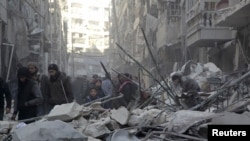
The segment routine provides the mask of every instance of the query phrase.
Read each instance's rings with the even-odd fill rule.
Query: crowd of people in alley
[[[0,95],[0,120],[3,120],[3,115],[11,112],[11,100],[14,99],[14,108],[11,120],[22,120],[37,117],[43,116],[47,114],[52,110],[55,105],[58,105],[68,103],[75,101],[81,104],[91,103],[92,102],[104,98],[114,97],[122,94],[124,97],[111,101],[102,104],[103,108],[110,109],[114,108],[118,108],[122,106],[126,107],[128,110],[136,108],[140,104],[148,98],[150,97],[150,93],[143,91],[139,86],[137,77],[131,74],[127,73],[118,73],[116,77],[116,81],[112,79],[110,73],[106,73],[105,77],[103,78],[97,75],[93,75],[91,79],[85,83],[78,84],[81,89],[78,93],[79,97],[75,97],[75,89],[69,76],[65,73],[60,71],[56,64],[50,64],[48,67],[48,76],[44,74],[39,74],[39,69],[37,64],[33,62],[29,62],[26,67],[20,67],[17,71],[18,88],[17,93],[15,97],[11,97],[11,93],[7,84],[1,77],[0,82],[0,88],[1,86]],[[175,86],[179,85],[179,86],[183,87],[183,92],[200,91],[199,85],[193,80],[187,79],[183,80],[181,75],[175,74],[171,76],[172,81]]]

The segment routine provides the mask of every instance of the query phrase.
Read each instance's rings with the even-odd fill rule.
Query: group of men
[[[0,120],[3,120],[4,110],[6,113],[10,113],[11,105],[11,100],[14,99],[14,111],[11,120],[19,119],[18,120],[28,119],[33,117],[42,116],[49,113],[54,106],[57,105],[73,102],[74,98],[69,77],[63,72],[61,72],[56,64],[49,64],[48,69],[49,76],[44,75],[39,73],[38,64],[31,62],[25,67],[20,67],[17,72],[18,88],[16,96],[12,99],[8,86],[4,80],[0,77]],[[141,101],[143,97],[143,93],[136,82],[133,79],[131,74],[127,73],[121,73],[117,75],[118,81],[114,87],[112,82],[111,82],[109,74],[106,74],[105,80],[99,81],[97,76],[93,76],[93,82],[93,86],[88,88],[89,94],[86,98],[87,102],[90,102],[104,96],[115,96],[119,94],[124,96],[113,103],[108,105],[104,105],[105,108],[119,108],[120,106],[124,106],[130,109],[136,108]],[[174,85],[177,86],[178,85],[182,87],[182,93],[194,91],[200,91],[200,87],[194,80],[190,79],[184,80],[182,76],[177,73],[173,75],[172,74],[171,79]],[[98,88],[102,88],[102,93],[98,95]],[[4,96],[6,100],[6,104],[4,104]]]
[[[59,70],[57,64],[49,64],[48,69],[49,76],[44,75],[39,73],[39,69],[37,64],[33,62],[29,62],[26,67],[22,67],[18,68],[17,73],[17,85],[18,87],[17,92],[12,99],[9,88],[5,81],[2,79],[0,79],[0,87],[1,85],[0,97],[2,97],[0,101],[0,113],[0,120],[3,120],[4,110],[6,113],[10,113],[11,105],[11,100],[14,99],[14,110],[11,119],[14,120],[18,119],[19,120],[29,119],[35,117],[42,116],[49,113],[52,108],[56,105],[72,102],[73,100],[73,95],[72,91],[69,77],[64,73]],[[4,95],[6,100],[6,104],[4,104]],[[7,105],[5,110],[4,105]]]

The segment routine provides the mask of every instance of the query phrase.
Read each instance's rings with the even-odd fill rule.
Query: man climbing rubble
[[[129,110],[134,108],[135,105],[136,107],[137,94],[136,92],[138,88],[136,84],[131,81],[132,79],[132,75],[128,73],[123,73],[125,74],[118,74],[118,79],[120,83],[119,89],[118,92],[124,94],[123,100],[122,98],[120,102],[119,101],[118,107],[120,106],[124,106],[128,108],[126,109],[130,109]]]
[[[179,91],[179,94],[177,94],[180,100],[179,100],[182,106],[186,109],[190,108],[198,104],[200,100],[199,95],[198,97],[198,92],[200,92],[200,87],[198,83],[193,79],[190,78],[186,76],[183,76],[181,72],[176,72],[171,75],[171,79],[173,83],[173,86],[176,88],[180,87],[181,91]]]

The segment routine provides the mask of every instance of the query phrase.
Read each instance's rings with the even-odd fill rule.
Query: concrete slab
[[[187,110],[181,110],[172,114],[170,118],[169,117],[168,130],[171,131],[179,133],[183,133],[187,130],[192,126],[195,125],[195,124],[205,120],[214,118],[215,117],[221,116],[221,114],[218,114],[206,112],[195,111]]]
[[[248,115],[244,114],[238,114],[227,112],[223,112],[222,114],[224,115],[217,117],[216,117],[212,119],[212,124],[220,124],[225,125],[223,124],[238,125],[249,125],[250,123],[250,117]]]
[[[90,121],[90,124],[89,124],[84,132],[84,134],[88,135],[89,136],[94,137],[94,138],[102,136],[102,135],[110,133],[110,130],[105,126],[110,123],[110,118],[102,118],[104,119],[100,119],[99,121]]]
[[[128,110],[124,107],[120,107],[120,108],[116,110],[117,109],[111,110],[111,119],[113,119],[122,125],[128,124],[127,123],[129,119],[130,114]]]
[[[77,141],[87,141],[88,139],[86,136],[80,133],[71,126],[68,124],[62,121],[58,120],[54,121],[36,122],[27,125],[16,130],[14,132],[12,136],[12,140],[15,141],[35,141],[33,140],[40,141],[48,140],[53,141],[60,141],[64,140]]]
[[[12,129],[15,124],[17,124],[17,122],[7,121],[0,121],[0,134],[7,134],[8,133],[10,129]]]
[[[88,141],[101,141],[101,140],[91,137],[88,137]]]
[[[49,121],[56,120],[68,121],[72,120],[80,115],[82,111],[83,107],[76,103],[77,102],[73,102],[71,103],[59,105],[57,105],[52,109],[47,118],[48,118]]]

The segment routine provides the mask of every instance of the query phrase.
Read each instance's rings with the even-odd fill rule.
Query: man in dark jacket
[[[8,86],[6,82],[0,77],[0,120],[3,120],[4,112],[4,104],[5,106],[4,98],[5,96],[6,104],[6,114],[10,113],[11,105],[11,94]]]
[[[46,95],[48,95],[48,77],[46,75],[42,74],[39,73],[38,65],[34,62],[29,62],[27,66],[29,70],[30,78],[31,79],[35,81],[38,85],[41,91],[43,98],[44,98],[42,104],[38,106],[37,116],[41,116],[45,114],[48,114],[48,105],[46,104],[47,102]]]
[[[181,86],[182,90],[183,93],[192,92],[198,92],[200,91],[200,87],[198,83],[193,79],[187,77],[183,77],[182,74],[178,73],[175,73],[174,75],[173,73],[172,80],[176,86],[177,85],[179,84]]]
[[[47,97],[48,101],[48,105],[49,103],[52,107],[50,108],[52,108],[56,105],[58,105],[73,102],[73,94],[71,86],[69,77],[65,76],[67,75],[59,71],[58,66],[55,64],[50,64],[48,68],[49,74],[50,75],[49,82],[49,92]]]
[[[18,69],[17,78],[18,76],[18,92],[15,98],[15,103],[14,112],[12,118],[14,120],[17,114],[18,113],[19,113],[18,120],[28,119],[37,116],[37,106],[41,104],[42,102],[42,95],[40,90],[36,82],[30,79],[29,78],[29,73],[28,68],[24,67],[22,67]]]
[[[182,89],[182,93],[179,100],[183,107],[186,109],[190,108],[196,105],[200,102],[200,98],[197,92],[200,92],[200,87],[198,83],[193,79],[187,77],[183,77],[181,73],[174,73],[172,76],[172,80],[175,86],[180,85]]]
[[[135,104],[136,100],[136,92],[138,88],[136,84],[131,81],[132,80],[132,76],[130,74],[126,73],[122,74],[119,74],[118,77],[120,84],[121,84],[119,88],[119,92],[123,94],[124,95],[122,100],[120,104],[122,105],[120,106],[125,106],[126,108],[130,110]]]

